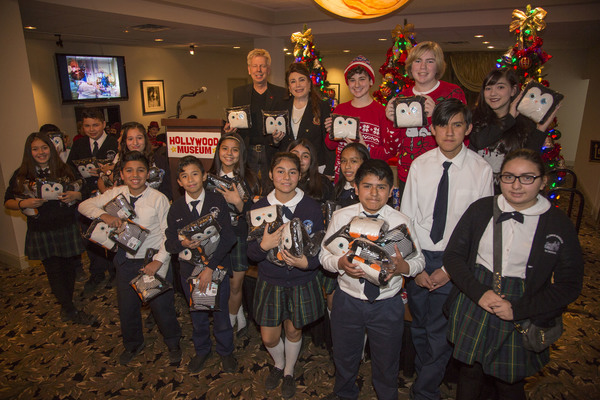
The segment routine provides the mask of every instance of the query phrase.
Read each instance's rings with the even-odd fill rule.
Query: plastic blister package
[[[110,228],[107,224],[100,219],[94,219],[88,229],[84,235],[85,238],[105,248],[110,251],[116,251],[117,246],[115,242],[110,238],[110,234],[114,228]]]
[[[332,128],[329,134],[330,140],[340,141],[345,139],[358,140],[358,135],[360,123],[360,119],[356,117],[347,116],[338,114],[331,114],[332,122]]]
[[[129,202],[123,194],[119,194],[104,205],[103,209],[110,215],[122,219],[134,219],[136,216],[134,208]]]
[[[162,183],[165,175],[165,171],[155,166],[153,166],[149,168],[147,181],[148,186],[154,189],[158,189]]]
[[[81,176],[85,179],[93,177],[90,170],[97,168],[95,156],[90,158],[76,160],[72,160]]]
[[[264,207],[251,210],[247,212],[246,216],[249,228],[247,240],[261,240],[267,223],[269,224],[269,232],[270,234],[276,231],[283,223],[283,210],[281,205],[271,205]]]
[[[368,239],[372,241],[376,241],[383,236],[390,226],[388,224],[384,219],[355,216],[350,222],[348,226],[348,234],[353,238],[358,238],[360,237]]]
[[[205,291],[201,291],[199,287],[200,281],[198,277],[200,274],[206,267],[201,265],[193,269],[191,276],[187,280],[190,286],[190,296],[189,305],[191,311],[220,311],[219,303],[221,284],[227,273],[227,272],[221,265],[212,272],[212,280]]]
[[[171,289],[173,286],[158,274],[150,275],[145,274],[142,270],[139,275],[130,281],[130,284],[144,303],[146,303],[163,293]],[[144,263],[144,267],[152,261],[152,257],[157,253],[156,249],[149,248],[146,253]]]
[[[408,97],[396,97],[392,100],[392,104],[394,111],[394,126],[397,128],[419,127],[427,125],[427,117],[425,111],[425,104],[426,98],[422,96],[412,96]]]
[[[200,245],[198,249],[191,249],[197,252],[191,251],[190,260],[186,260],[195,265],[198,260],[206,264],[210,259],[218,246],[220,239],[220,235],[221,227],[215,217],[211,214],[208,214],[178,230],[178,234],[181,240],[185,238],[194,241],[200,241]],[[195,262],[192,262],[192,257]]]
[[[109,232],[109,238],[115,242],[120,247],[131,254],[135,254],[150,233],[147,229],[137,224],[130,220],[124,220],[120,227],[114,229],[113,231]]]
[[[229,123],[231,128],[246,129],[251,128],[252,126],[251,112],[250,105],[241,105],[243,106],[231,107],[225,109],[227,116],[227,120]]]
[[[263,127],[263,135],[272,135],[276,131],[286,133],[290,132],[289,114],[288,110],[278,111],[268,111],[262,110],[264,124]]]

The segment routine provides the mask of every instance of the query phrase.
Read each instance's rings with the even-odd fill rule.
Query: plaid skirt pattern
[[[542,368],[549,360],[549,353],[548,349],[540,353],[536,353],[525,349],[522,344],[522,335],[517,332],[512,321],[505,321],[492,314],[488,313],[461,292],[452,306],[449,321],[449,330],[448,339],[455,345],[453,355],[458,360],[467,364],[471,365],[477,362],[481,364],[485,373],[509,383],[516,382],[534,374]],[[524,279],[510,277],[502,277],[501,292],[507,300],[511,301],[522,297],[524,288]],[[482,283],[491,288],[493,276],[492,272],[478,264],[475,268],[475,277]]]
[[[244,272],[248,270],[249,264],[247,254],[247,243],[246,238],[236,237],[237,242],[232,249],[230,254],[231,256],[232,269],[236,272]]]
[[[320,282],[323,291],[325,295],[329,295],[334,292],[338,285],[337,282],[337,273],[333,273],[322,269],[320,269],[318,274],[318,278]]]
[[[36,231],[28,230],[26,234],[25,245],[25,255],[32,260],[43,260],[53,256],[62,257],[71,257],[81,254],[85,250],[83,240],[79,228],[77,224],[72,224],[50,231]]]
[[[254,315],[257,324],[261,326],[274,327],[280,325],[283,321],[287,319],[291,320],[294,326],[299,329],[306,325],[319,319],[324,313],[325,304],[320,285],[317,279],[314,279],[305,284],[291,287],[286,287],[273,285],[259,278],[257,281],[254,298]]]

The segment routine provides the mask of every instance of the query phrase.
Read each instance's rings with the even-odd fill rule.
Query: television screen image
[[[120,56],[101,56],[56,54],[58,71],[59,75],[63,103],[123,99],[128,99],[124,57]]]

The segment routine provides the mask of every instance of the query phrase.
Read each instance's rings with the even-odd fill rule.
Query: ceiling
[[[415,25],[416,41],[432,40],[439,42],[445,51],[481,51],[488,50],[482,41],[489,41],[497,50],[504,51],[515,43],[515,37],[508,30],[513,9],[525,10],[526,2],[511,0],[411,0],[407,4],[388,16],[375,19],[358,21],[342,19],[326,11],[311,0],[104,0],[97,2],[65,0],[19,0],[23,26],[36,26],[36,30],[25,30],[25,37],[57,41],[56,34],[60,34],[63,41],[155,47],[188,49],[190,45],[218,52],[245,52],[254,47],[254,39],[280,38],[284,46],[291,48],[290,34],[302,29],[303,23],[312,29],[315,45],[322,55],[339,54],[345,49],[353,54],[386,51],[391,45],[391,29],[407,20]],[[600,0],[540,0],[532,6],[544,8],[548,13],[545,19],[548,25],[542,34],[545,49],[588,48],[600,44]],[[152,24],[166,27],[161,31],[138,31],[133,26]],[[485,39],[474,38],[478,34],[483,34]],[[155,38],[162,38],[163,42],[154,42]]]

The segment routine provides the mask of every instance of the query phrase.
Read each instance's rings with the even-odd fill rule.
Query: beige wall
[[[237,55],[207,53],[198,48],[194,57],[188,53],[188,49],[156,49],[141,47],[73,43],[65,42],[64,48],[58,49],[53,41],[37,40],[27,40],[27,47],[38,119],[42,123],[54,123],[69,134],[75,134],[76,124],[73,104],[61,105],[55,58],[55,52],[66,53],[104,55],[120,55],[125,56],[127,78],[129,93],[129,100],[97,104],[115,104],[120,106],[122,121],[138,121],[147,126],[150,121],[176,115],[176,103],[180,96],[203,86],[207,87],[207,93],[185,98],[181,101],[182,117],[192,114],[207,118],[224,118],[224,107],[228,106],[227,87],[227,78],[245,78],[247,74],[245,55],[242,51]],[[155,80],[164,80],[166,100],[166,113],[142,115],[140,80]]]
[[[0,59],[0,76],[2,76],[2,95],[0,101],[0,130],[2,137],[2,146],[0,146],[0,189],[3,194],[13,172],[20,164],[22,159],[24,138],[38,127],[38,122],[36,118],[34,100],[31,86],[27,55],[17,0],[2,1],[2,12],[0,12],[0,47],[3,53]],[[19,212],[11,212],[3,210],[0,215],[0,260],[8,264],[26,266],[23,256],[26,227],[25,221]]]
[[[579,138],[574,169],[579,179],[580,184],[592,213],[591,217],[598,221],[600,214],[600,162],[589,162],[590,146],[590,140],[600,141],[600,134],[598,118],[598,110],[600,110],[600,79],[597,72],[598,66],[600,62],[600,46],[589,50],[587,54],[587,59],[584,65],[584,73],[583,78],[589,80],[589,84]]]

